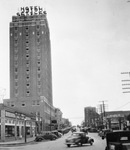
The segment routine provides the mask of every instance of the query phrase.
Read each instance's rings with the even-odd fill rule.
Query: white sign
[[[39,6],[31,6],[27,7],[21,7],[19,13],[18,11],[17,16],[24,16],[35,15],[46,14],[45,10],[44,12],[43,9]]]
[[[10,117],[15,118],[15,114],[11,113],[6,111],[5,114],[6,116]]]

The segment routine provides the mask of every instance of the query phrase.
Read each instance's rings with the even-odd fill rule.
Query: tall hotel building
[[[20,12],[16,14],[18,15],[12,17],[12,22],[10,22],[10,99],[5,99],[4,104],[8,106],[20,109],[22,111],[29,113],[33,113],[41,117],[45,124],[50,124],[50,113],[52,118],[54,115],[54,110],[52,96],[52,84],[51,55],[50,36],[48,24],[45,11],[43,11],[41,7],[33,6],[35,7],[29,6],[31,7],[22,7]]]

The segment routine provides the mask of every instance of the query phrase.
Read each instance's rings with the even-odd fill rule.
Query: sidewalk
[[[23,138],[19,140],[12,141],[4,142],[0,142],[0,147],[12,146],[21,145],[25,145],[29,143],[34,142],[35,137],[30,137],[32,138],[28,138],[27,137],[26,142],[25,144],[25,139]]]

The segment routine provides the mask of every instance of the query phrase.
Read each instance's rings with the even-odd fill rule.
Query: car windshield
[[[82,135],[78,133],[74,133],[73,132],[72,136],[78,137]]]

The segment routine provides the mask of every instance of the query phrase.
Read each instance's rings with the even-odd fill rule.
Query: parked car
[[[112,132],[107,134],[106,137],[106,145],[107,143],[106,148],[105,150],[130,150],[130,131],[114,131]]]
[[[36,136],[36,137],[34,141],[39,142],[43,141],[44,140],[43,135],[40,135]]]
[[[56,140],[58,137],[54,134],[52,133],[48,133],[42,136],[45,140]]]
[[[80,131],[83,132],[87,133],[88,135],[88,130],[85,126],[84,128],[81,128]]]
[[[58,137],[54,134],[50,132],[50,133],[43,134],[39,135],[36,136],[35,141],[37,142],[45,140],[56,140]]]
[[[54,133],[59,139],[62,135],[62,133],[61,133],[56,130],[52,131],[53,135]]]
[[[90,127],[89,132],[98,132],[96,128],[91,128]]]
[[[85,132],[73,132],[71,136],[70,136],[65,140],[65,144],[69,147],[72,145],[75,145],[82,146],[82,144],[88,144],[93,145],[94,139],[88,136],[87,135]]]
[[[110,129],[103,129],[100,135],[102,139],[106,138],[106,134],[112,132],[112,130]]]

